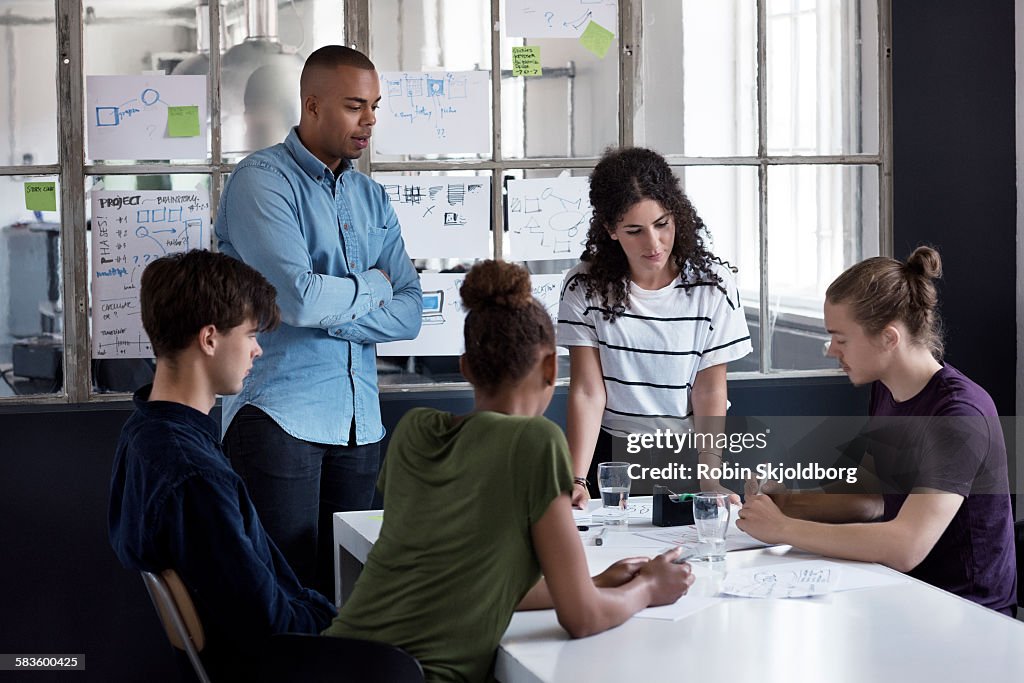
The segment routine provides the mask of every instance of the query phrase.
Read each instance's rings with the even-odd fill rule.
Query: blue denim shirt
[[[235,167],[221,199],[215,226],[219,250],[256,268],[275,286],[283,322],[277,330],[258,336],[264,354],[255,364],[239,395],[224,397],[222,428],[225,432],[239,409],[247,403],[262,409],[292,436],[317,443],[348,444],[353,417],[357,444],[377,443],[384,435],[378,400],[375,343],[417,337],[422,319],[422,295],[418,276],[405,249],[397,217],[381,185],[352,168],[348,161],[338,177],[306,149],[293,128],[285,142],[249,155]]]

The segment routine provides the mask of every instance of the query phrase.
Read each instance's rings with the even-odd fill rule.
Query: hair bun
[[[494,260],[485,260],[475,265],[468,273],[460,289],[460,294],[464,308],[471,312],[489,306],[500,306],[519,310],[532,304],[533,299],[530,276],[526,269],[516,264]]]
[[[942,266],[941,259],[938,252],[934,248],[926,246],[920,246],[909,256],[905,263],[905,265],[909,272],[917,275],[921,275],[929,279],[933,279],[941,277],[942,273]]]

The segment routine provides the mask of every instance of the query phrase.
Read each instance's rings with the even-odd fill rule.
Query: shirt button
[[[353,321],[354,320],[356,319],[356,315],[354,313],[352,316]]]
[[[350,229],[350,227],[348,223],[345,223],[344,226],[344,228],[346,231]]]
[[[356,266],[354,261],[350,262],[349,261],[349,265],[352,270],[355,270]]]
[[[379,303],[379,307],[383,307],[384,305],[384,304],[383,300],[380,300]]]

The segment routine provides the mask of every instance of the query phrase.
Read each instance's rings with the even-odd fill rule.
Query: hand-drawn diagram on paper
[[[377,356],[450,356],[463,354],[464,348],[463,328],[465,317],[459,291],[465,279],[465,273],[421,273],[420,280],[423,296],[423,316],[420,334],[413,340],[382,343],[377,345]],[[531,282],[534,296],[541,300],[550,315],[557,315],[558,298],[562,276],[556,275],[531,275]]]
[[[96,159],[160,160],[165,159],[204,159],[207,155],[207,137],[206,133],[207,107],[206,77],[196,75],[184,76],[144,75],[140,76],[88,76],[86,116],[89,158]],[[195,106],[198,112],[199,135],[186,137],[174,137],[169,134],[168,107]]]
[[[505,31],[508,37],[547,37],[578,38],[591,20],[612,32],[617,31],[617,0],[506,0]]]
[[[398,217],[408,254],[413,258],[457,258],[469,260],[487,258],[490,253],[490,230],[491,180],[489,176],[460,177],[444,176],[380,176],[374,177],[384,188]]]
[[[766,567],[757,567],[729,572],[724,579],[721,592],[742,597],[761,598],[788,598],[807,597],[829,593],[837,588],[840,573],[838,565],[809,562],[807,563],[796,563],[792,566],[778,565]]]
[[[382,154],[420,155],[427,154],[489,154],[490,148],[489,71],[461,71],[457,72],[380,72],[381,101],[374,138],[375,152]]]
[[[142,271],[149,262],[164,255],[196,248],[208,249],[210,245],[210,202],[206,190],[188,191],[93,191],[91,229],[92,251],[92,311],[93,357],[145,358],[153,356],[151,346],[142,326],[139,307],[139,287]]]
[[[547,260],[577,258],[583,250],[592,212],[588,197],[590,180],[585,177],[560,177],[509,181],[507,190],[509,235],[512,257],[518,260]]]

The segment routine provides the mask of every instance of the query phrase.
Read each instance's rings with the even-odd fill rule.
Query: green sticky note
[[[594,54],[600,59],[604,58],[609,48],[614,37],[613,33],[591,20],[582,35],[580,36],[579,41],[585,48]]]
[[[512,46],[512,68],[513,76],[538,76],[542,75],[542,71],[540,55],[540,46]]]
[[[372,515],[367,517],[369,518],[367,519],[378,521],[382,521],[383,519],[383,515]]]
[[[168,137],[196,137],[200,135],[199,114],[199,110],[198,106],[193,105],[191,106],[168,106]]]
[[[56,182],[25,182],[24,185],[26,209],[34,211],[56,211]]]

